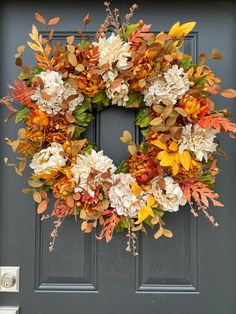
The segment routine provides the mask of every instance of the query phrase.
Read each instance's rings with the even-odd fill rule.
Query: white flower
[[[158,185],[158,177],[154,178],[151,183],[151,191],[161,210],[166,211],[173,212],[177,212],[179,209],[180,204],[182,206],[186,204],[186,200],[182,190],[181,189],[178,183],[174,183],[174,181],[172,177],[168,176],[164,178],[165,186],[164,190],[161,189]]]
[[[166,81],[168,85],[170,85],[172,92],[176,97],[176,100],[181,98],[189,89],[189,85],[190,83],[188,79],[188,75],[185,73],[183,68],[178,68],[178,66],[177,65],[173,65],[164,75]]]
[[[128,66],[127,59],[131,57],[129,44],[125,42],[121,39],[119,35],[115,35],[113,32],[109,38],[99,38],[99,42],[97,43],[92,43],[96,46],[99,45],[99,66],[101,66],[105,64],[109,64],[111,68],[114,63],[117,62],[116,64],[116,68],[120,70],[124,70],[128,69]]]
[[[82,104],[84,97],[82,94],[78,94],[76,90],[69,85],[68,84],[64,84],[63,80],[61,76],[58,72],[54,71],[47,70],[42,72],[37,76],[42,79],[44,85],[42,90],[38,86],[32,96],[31,95],[32,100],[36,101],[38,106],[40,110],[44,111],[48,114],[58,114],[59,112],[63,113],[61,105],[64,98],[66,100],[69,96],[77,94],[79,96],[68,102],[69,106],[68,110],[71,114],[77,106]],[[42,93],[48,94],[49,98],[47,99],[42,97]]]
[[[115,71],[109,71],[111,70],[107,71],[102,75],[102,77],[104,81],[107,85],[108,86],[113,82],[118,75],[119,74]]]
[[[183,128],[181,139],[179,141],[179,151],[181,154],[184,150],[188,150],[192,152],[195,156],[197,160],[202,161],[204,157],[205,161],[209,160],[208,159],[208,154],[213,152],[215,151],[217,147],[217,143],[213,143],[216,136],[217,132],[216,130],[212,128],[208,128],[206,129],[202,128],[197,124],[193,126],[189,124],[184,127]]]
[[[42,173],[48,170],[53,169],[58,169],[66,165],[67,158],[66,158],[64,150],[62,145],[58,143],[52,143],[48,148],[44,149],[43,149],[39,152],[34,154],[32,160],[30,164],[30,167],[35,170],[34,171],[35,174]]]
[[[136,182],[134,178],[128,173],[127,174],[121,173],[117,174],[115,174],[112,178],[114,183],[112,187],[110,188],[109,193],[109,198],[111,206],[114,208],[118,215],[122,215],[132,217],[130,218],[137,216],[138,212],[140,208],[139,201],[133,193],[132,191],[131,184],[132,182]]]
[[[99,173],[93,178],[93,182],[98,182],[102,180],[101,175],[109,170],[112,175],[115,172],[116,168],[114,165],[112,160],[108,157],[103,155],[103,151],[96,152],[95,150],[92,150],[91,154],[84,154],[86,155],[79,154],[76,160],[76,164],[72,165],[71,171],[74,176],[72,180],[76,182],[77,186],[74,191],[77,192],[82,191],[82,189],[86,190],[91,196],[94,196],[94,191],[90,188],[89,183],[87,180],[90,174],[94,170]],[[106,179],[106,181],[108,180],[110,179]]]
[[[106,89],[105,91],[108,98],[111,99],[111,103],[115,105],[121,106],[125,106],[127,102],[129,99],[128,92],[129,94],[129,85],[125,82],[124,81],[120,83],[120,85],[114,88],[111,87],[111,83],[107,83],[106,85]]]
[[[144,101],[147,106],[151,106],[153,104],[158,104],[163,100],[161,99],[165,98],[169,99],[173,104],[175,100],[174,94],[173,96],[170,86],[168,85],[163,77],[159,77],[158,79],[154,81],[148,89],[144,91],[144,96],[145,94]]]
[[[178,68],[178,65],[174,65],[163,75],[165,76],[160,76],[153,82],[149,88],[144,91],[144,96],[145,94],[144,100],[147,106],[151,106],[153,104],[159,104],[163,98],[168,98],[174,105],[189,89],[189,82],[187,74],[184,72],[183,68]]]

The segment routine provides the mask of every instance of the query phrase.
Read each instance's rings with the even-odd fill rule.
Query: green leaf
[[[35,69],[35,73],[38,74],[40,74],[43,70],[39,67],[37,66],[33,69]]]
[[[73,112],[73,116],[74,116],[76,120],[75,123],[80,126],[85,127],[87,127],[90,121],[91,122],[94,118],[93,113],[87,112],[92,110],[91,103],[91,101],[89,97],[85,97],[85,98],[82,105],[77,107]],[[85,130],[83,128],[80,133],[81,133]],[[78,136],[78,133],[77,134]]]
[[[185,71],[187,71],[190,67],[191,69],[192,63],[192,58],[191,57],[181,60],[180,65],[184,70]]]
[[[92,111],[91,98],[89,96],[85,95],[84,94],[83,107],[89,109],[87,110]]]
[[[144,118],[140,124],[140,126],[141,128],[149,126],[150,122],[151,122],[152,118],[151,116],[148,116]]]
[[[86,147],[83,149],[83,153],[91,154],[92,150],[96,150],[96,145],[93,143],[88,143]]]
[[[127,173],[128,171],[128,165],[127,161],[122,161],[118,166],[115,172],[116,174],[121,173]]]
[[[84,39],[82,39],[79,45],[80,49],[80,50],[84,51],[88,46],[89,45],[89,41],[88,41]]]
[[[143,221],[152,229],[154,229],[155,225],[154,226],[151,222],[152,216],[151,218],[150,216]]]
[[[144,96],[140,93],[136,91],[133,91],[128,94],[129,100],[127,102],[125,107],[128,108],[140,108],[143,103],[143,100]]]
[[[150,110],[146,107],[139,109],[136,117],[136,124],[139,125],[140,125],[143,119],[148,116],[149,111]]]
[[[75,206],[74,209],[74,213],[72,213],[76,216],[80,215],[79,214],[79,208]]]
[[[126,41],[128,40],[128,37],[136,28],[137,30],[138,24],[130,24],[126,29],[125,31],[124,29],[122,36],[123,36],[123,40]]]
[[[75,116],[74,114],[76,120],[75,123],[80,126],[85,127],[87,127],[90,121],[91,122],[94,118],[94,117],[91,113],[83,112],[82,113],[78,112]]]
[[[148,128],[141,130],[141,134],[145,137],[147,137],[149,135],[150,131],[150,129]]]
[[[163,216],[165,212],[161,210],[157,210],[153,209],[154,214],[160,216],[158,217],[162,217]]]
[[[94,97],[93,96],[91,101],[93,101],[91,102],[95,104],[100,103],[103,101],[104,95],[106,96],[105,92],[104,90],[100,90]]]
[[[201,77],[197,79],[195,79],[193,80],[195,84],[195,87],[199,88],[203,88],[205,85],[206,80],[206,76],[202,76],[204,77]]]
[[[118,232],[124,232],[125,228],[123,226],[121,222],[119,223],[115,226],[115,231]]]
[[[148,146],[146,142],[142,142],[140,145],[141,150],[144,152],[146,152],[148,148]]]
[[[149,126],[150,122],[151,122],[152,118],[149,114],[149,108],[145,107],[144,108],[140,108],[138,111],[138,113],[136,117],[136,125],[140,126],[141,128]]]
[[[102,99],[102,103],[104,107],[108,107],[110,104],[109,98],[107,96],[105,92]]]
[[[77,140],[81,137],[79,136],[87,129],[84,127],[78,127],[80,128],[76,128],[73,134],[72,139],[73,140]]]
[[[23,106],[20,110],[17,111],[15,118],[15,123],[17,123],[25,119],[30,111],[30,110],[27,106]]]

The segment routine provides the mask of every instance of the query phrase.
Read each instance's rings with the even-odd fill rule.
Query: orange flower
[[[50,143],[54,142],[61,143],[61,144],[65,142],[68,137],[68,123],[64,115],[61,115],[59,114],[55,116],[50,116],[49,122],[45,129],[45,134],[46,132],[47,136],[45,139],[46,141]]]
[[[131,70],[133,75],[135,79],[130,83],[130,88],[134,90],[141,91],[142,91],[145,86],[145,83],[143,86],[142,83],[146,78],[152,74],[153,70],[152,54],[150,52],[150,56],[147,52],[147,54],[139,59],[133,66],[130,70]],[[141,82],[139,81],[142,80]]]
[[[198,118],[202,111],[204,111],[208,109],[205,99],[199,99],[192,96],[192,95],[187,94],[179,101],[178,105],[182,108],[184,109],[184,110],[187,115],[187,119],[191,122],[196,119],[198,119]]]
[[[138,183],[143,184],[148,184],[150,181],[152,179],[158,175],[157,166],[155,162],[146,154],[138,154],[130,157],[128,161],[129,171],[129,173],[135,177]]]
[[[47,180],[55,178],[58,174],[58,170],[56,169],[50,169],[52,170],[48,170],[42,173],[39,173],[32,176],[32,178],[37,179],[43,179]]]
[[[83,71],[78,75],[76,79],[79,92],[83,93],[91,97],[92,97],[100,90],[104,87],[104,83],[101,76],[92,76],[89,72],[85,71]]]
[[[71,194],[74,190],[75,184],[75,182],[71,182],[69,178],[66,176],[64,177],[62,177],[53,187],[53,193],[55,198],[60,198],[64,199],[67,195]]]
[[[85,137],[85,139],[69,141],[65,141],[63,144],[63,147],[66,154],[69,159],[70,159],[71,163],[71,164],[76,163],[76,159],[78,154],[82,152],[82,151],[88,143],[88,141]]]
[[[48,127],[49,121],[48,115],[44,112],[38,109],[35,109],[30,112],[26,119],[27,128],[26,129],[26,137],[30,139],[32,141],[42,141],[44,137],[44,130],[47,125]]]

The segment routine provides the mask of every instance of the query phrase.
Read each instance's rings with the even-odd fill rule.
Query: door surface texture
[[[13,160],[13,154],[4,142],[5,137],[14,138],[18,130],[13,121],[3,124],[8,111],[1,107],[0,176],[1,183],[0,196],[0,266],[20,266],[20,293],[0,292],[0,306],[20,306],[20,314],[147,314],[151,313],[168,314],[236,314],[236,250],[235,241],[236,219],[236,144],[232,139],[222,138],[222,146],[230,157],[228,161],[220,159],[219,165],[222,170],[218,177],[217,189],[225,206],[213,212],[220,225],[215,229],[202,217],[197,220],[191,216],[189,208],[185,207],[177,214],[166,215],[165,221],[174,233],[174,239],[166,238],[155,240],[152,235],[139,234],[138,243],[139,256],[135,257],[125,251],[127,236],[118,233],[110,244],[96,240],[95,234],[84,235],[80,230],[80,224],[71,219],[67,219],[60,232],[53,253],[48,252],[49,236],[53,221],[49,220],[41,223],[35,212],[35,205],[29,196],[22,194],[21,190],[26,187],[30,169],[26,170],[23,177],[17,177],[12,169],[4,166],[3,157],[8,156]],[[174,22],[197,21],[197,28],[187,36],[186,44],[183,49],[197,61],[197,56],[202,52],[210,53],[212,48],[219,48],[223,55],[223,60],[208,62],[223,80],[222,88],[230,87],[235,89],[236,75],[235,47],[236,9],[235,1],[156,1],[146,0],[136,2],[140,6],[133,21],[141,19],[152,26],[153,32],[167,31]],[[76,34],[77,27],[82,24],[82,19],[89,11],[92,22],[87,29],[93,33],[100,25],[105,15],[102,1],[45,1],[8,0],[1,3],[1,50],[0,54],[1,74],[1,95],[6,94],[8,84],[12,83],[19,70],[14,64],[14,55],[18,46],[26,42],[28,33],[34,20],[34,12],[38,11],[48,18],[56,16],[61,16],[61,22],[56,27],[55,37],[64,41],[69,34]],[[126,146],[118,140],[124,129],[129,130],[138,142],[139,130],[134,126],[135,110],[126,110],[113,106],[97,114],[94,122],[88,127],[87,136],[117,164],[127,157]],[[235,101],[220,98],[215,100],[220,108],[227,107],[236,115]],[[123,13],[127,12],[132,1],[112,1],[112,5],[119,7]],[[32,52],[28,48],[24,58],[27,63],[33,62]]]

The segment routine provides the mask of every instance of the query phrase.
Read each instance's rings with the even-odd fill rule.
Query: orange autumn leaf
[[[68,195],[66,199],[66,203],[68,207],[73,207],[75,202],[73,197],[70,195]]]
[[[227,118],[222,115],[223,114],[219,114],[215,113],[217,114],[213,114],[206,116],[204,116],[198,123],[201,128],[207,128],[212,127],[216,129],[219,133],[223,128],[223,130],[231,132],[236,133],[236,124],[232,122]]]
[[[41,195],[38,191],[34,191],[33,196],[34,201],[37,203],[41,203],[42,199],[42,196]]]
[[[236,96],[236,90],[234,89],[226,89],[220,92],[221,96],[225,97],[226,98],[235,98]]]
[[[47,208],[48,202],[48,200],[44,200],[38,205],[37,210],[37,214],[41,214],[45,212]]]
[[[40,13],[36,12],[35,13],[35,19],[39,22],[44,25],[46,25],[46,21],[42,15]]]
[[[192,199],[201,207],[199,208],[205,207],[209,207],[209,203],[208,199],[209,200],[214,204],[212,205],[222,207],[225,206],[220,202],[216,200],[219,196],[219,195],[209,188],[204,183],[192,180],[193,181],[188,181],[181,183],[181,187],[188,203],[191,203]]]
[[[100,234],[96,237],[101,240],[104,236],[106,240],[106,242],[110,242],[112,239],[112,235],[116,226],[120,221],[121,220],[116,214],[113,210],[108,210],[104,212],[104,215],[110,215],[105,220],[101,219],[100,220],[100,224],[102,225],[102,229]]]
[[[49,26],[57,24],[60,20],[60,18],[59,17],[55,17],[51,19],[50,19],[48,23]]]

